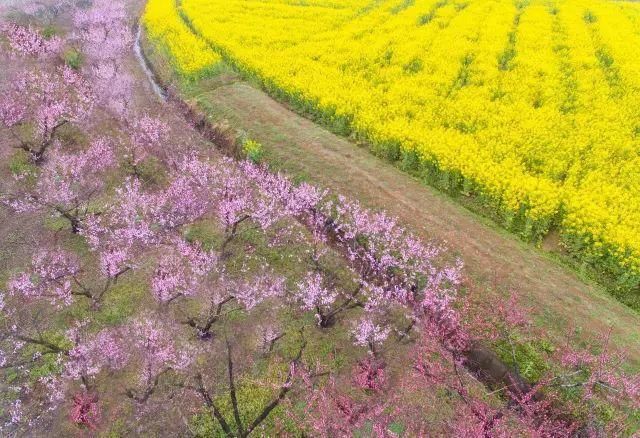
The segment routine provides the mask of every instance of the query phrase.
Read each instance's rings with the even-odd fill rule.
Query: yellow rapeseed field
[[[149,38],[163,48],[169,56],[176,70],[185,77],[196,77],[213,68],[222,59],[218,54],[210,50],[203,40],[193,34],[181,19],[175,7],[175,0],[170,1],[164,0],[149,0],[143,20]]]
[[[329,126],[369,141],[375,151],[442,178],[446,184],[490,201],[520,232],[533,236],[543,234],[552,223],[558,226],[566,245],[591,263],[616,274],[634,289],[640,277],[640,4],[622,1],[574,0],[150,0],[145,20],[151,36],[163,40],[174,54],[178,69],[189,72],[217,60],[216,53],[243,73],[259,80],[267,90],[322,119]]]

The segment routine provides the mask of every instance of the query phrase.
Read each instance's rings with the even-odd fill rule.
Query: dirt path
[[[233,79],[229,84],[201,83],[197,102],[217,121],[226,120],[234,128],[246,131],[250,137],[262,143],[266,148],[269,160],[288,172],[363,202],[367,206],[386,209],[425,238],[443,240],[464,259],[470,277],[481,286],[491,286],[496,282],[517,292],[536,308],[540,323],[548,327],[556,341],[560,341],[569,328],[592,333],[612,326],[615,340],[628,348],[635,363],[640,363],[640,317],[595,285],[587,284],[572,272],[540,251],[524,243],[462,207],[450,199],[344,139],[335,135],[291,111],[262,92],[245,83]]]

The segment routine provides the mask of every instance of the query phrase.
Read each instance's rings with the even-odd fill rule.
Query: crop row
[[[173,3],[165,0],[149,0],[144,14],[143,21],[148,37],[165,51],[171,61],[176,71],[186,78],[199,77],[214,69],[221,59],[218,54],[210,50],[203,40],[193,34],[181,19]]]

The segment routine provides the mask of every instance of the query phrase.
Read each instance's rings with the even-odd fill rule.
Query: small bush
[[[404,72],[408,74],[415,74],[419,72],[423,69],[423,62],[419,57],[418,59],[417,57],[412,59],[409,63],[405,64],[403,67]]]
[[[63,58],[66,65],[75,70],[79,70],[82,64],[82,57],[81,52],[75,49],[69,49],[64,53]]]
[[[540,380],[549,369],[548,360],[549,356],[554,350],[553,346],[548,342],[544,340],[536,340],[522,343],[516,341],[513,346],[505,341],[498,342],[496,348],[498,356],[510,366],[516,368],[522,376],[530,383],[534,383]]]
[[[592,11],[588,10],[584,12],[583,19],[586,22],[584,23],[590,24],[594,23],[597,21],[597,17]]]
[[[47,25],[42,31],[42,35],[45,39],[49,39],[57,34],[56,28],[51,25]]]
[[[243,141],[242,148],[243,153],[246,157],[246,158],[255,163],[258,163],[262,161],[264,157],[264,149],[261,143],[250,139]]]

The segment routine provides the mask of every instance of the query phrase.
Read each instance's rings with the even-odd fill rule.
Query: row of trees
[[[421,242],[393,218],[305,183],[297,184],[254,163],[215,158],[191,145],[172,146],[170,129],[162,119],[137,112],[132,78],[125,66],[132,42],[132,28],[123,2],[96,0],[89,8],[73,10],[75,32],[67,37],[44,38],[36,29],[12,23],[3,26],[7,50],[21,61],[0,102],[0,118],[15,147],[27,155],[32,164],[20,169],[3,189],[2,202],[17,215],[38,212],[62,218],[68,230],[41,240],[28,268],[12,275],[0,297],[1,322],[0,367],[13,373],[3,421],[6,433],[41,427],[64,407],[73,423],[91,429],[100,426],[103,401],[121,397],[141,409],[169,410],[172,403],[200,407],[224,436],[247,436],[262,426],[293,392],[305,403],[303,426],[319,436],[346,436],[368,422],[379,437],[391,435],[389,425],[404,407],[389,389],[386,349],[390,343],[409,342],[413,365],[404,371],[414,392],[444,389],[458,397],[457,411],[447,427],[458,436],[502,436],[524,431],[537,436],[569,436],[580,430],[594,435],[624,430],[627,424],[610,421],[606,428],[598,421],[596,399],[607,398],[612,405],[640,408],[640,380],[625,374],[605,348],[599,355],[564,351],[563,359],[569,370],[531,385],[509,370],[480,342],[504,326],[506,334],[530,324],[518,307],[492,303],[493,319],[475,317],[459,296],[463,285],[462,262],[444,263],[445,248]],[[352,384],[369,394],[365,400],[356,400],[338,387],[336,370],[305,360],[310,328],[255,324],[262,313],[283,307],[298,315],[313,313],[316,330],[329,331],[349,325],[354,346],[362,347],[362,358],[350,372]],[[245,238],[257,233],[275,250],[293,244],[306,248],[305,273],[293,282],[263,256],[247,254]],[[97,317],[116,286],[127,278],[143,278],[150,299],[133,304],[130,318],[116,324],[100,324]],[[238,376],[248,372],[258,356],[276,370],[269,398],[249,417],[238,396]],[[201,223],[214,223],[219,237],[214,246],[190,237],[189,230]],[[61,64],[59,53],[69,44],[81,49],[85,60],[81,71]],[[473,379],[495,386],[503,400],[473,391]],[[579,396],[569,401],[554,397],[559,384],[579,388]],[[90,252],[81,256],[64,245],[75,234]],[[413,434],[429,434],[420,415],[405,425]],[[339,256],[347,275],[339,276],[329,261]],[[32,370],[45,364],[51,369],[36,379]],[[150,179],[143,168],[155,162],[156,175]],[[277,349],[284,340],[295,348]],[[215,369],[223,367],[224,384]]]

